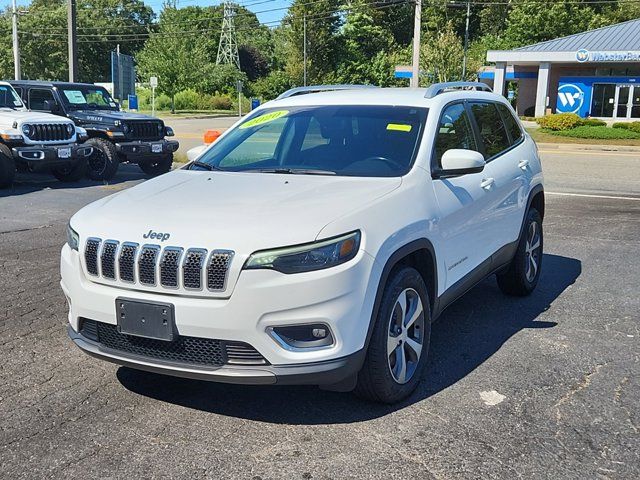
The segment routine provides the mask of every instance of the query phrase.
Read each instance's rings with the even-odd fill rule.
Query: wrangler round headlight
[[[28,137],[32,136],[31,135],[31,125],[27,124],[23,124],[21,129],[23,134]]]
[[[66,124],[67,135],[72,136],[75,130],[75,126],[73,124],[69,123],[70,124]]]
[[[287,274],[307,272],[333,267],[346,262],[355,257],[359,249],[361,235],[358,230],[341,236],[307,244],[257,252],[251,255],[245,264],[244,269],[271,269]]]
[[[131,130],[131,129],[130,125],[126,123],[122,123],[122,127],[123,133],[128,134]]]

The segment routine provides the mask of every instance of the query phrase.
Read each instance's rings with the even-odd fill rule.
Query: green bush
[[[572,129],[581,125],[583,120],[582,118],[575,114],[569,113],[564,113],[560,114],[555,114],[542,117],[537,119],[537,122],[542,128],[554,131],[562,131]]]
[[[633,122],[621,122],[615,123],[613,124],[613,128],[620,129],[622,129],[634,132],[640,134],[640,121],[637,121]]]
[[[588,118],[589,119],[584,119],[580,121],[580,126],[606,126],[606,122],[598,119]]]
[[[224,96],[204,94],[205,95],[201,95],[197,103],[197,109],[202,110],[231,110],[233,107],[233,102],[228,96]]]
[[[160,94],[162,95],[157,96],[155,100],[155,106],[157,110],[170,110],[171,106],[171,101],[170,97],[165,94]]]
[[[138,105],[140,110],[151,110],[151,90],[149,89],[140,87],[136,89],[136,93],[138,97]]]
[[[273,71],[267,76],[256,80],[252,85],[253,92],[264,101],[270,100],[275,98],[285,91],[291,88],[294,84],[293,80],[283,71]]]
[[[568,137],[590,139],[600,139],[604,140],[609,139],[640,139],[640,134],[623,128],[609,128],[605,126],[580,126],[569,130],[553,131],[549,131],[549,133],[556,135]]]
[[[177,93],[175,96],[175,110],[197,110],[200,99],[200,95],[196,92],[192,90],[188,89]]]

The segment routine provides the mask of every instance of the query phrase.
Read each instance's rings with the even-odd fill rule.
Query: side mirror
[[[187,151],[187,157],[188,161],[192,161],[199,157],[208,147],[210,145],[201,145],[196,147],[195,147]]]
[[[59,111],[59,107],[57,103],[54,101],[48,100],[44,100],[44,110],[45,110],[52,113],[56,113]]]
[[[483,154],[476,151],[464,149],[450,149],[445,151],[441,159],[441,168],[437,175],[441,177],[446,176],[457,176],[467,174],[482,172],[486,164]]]

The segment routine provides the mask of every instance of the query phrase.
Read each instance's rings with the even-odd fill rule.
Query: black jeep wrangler
[[[165,126],[162,120],[146,115],[120,111],[119,105],[103,87],[92,84],[59,82],[21,81],[10,81],[30,110],[47,112],[68,117],[78,126],[86,129],[89,137],[86,143],[94,147],[94,152],[88,160],[87,176],[94,180],[108,180],[114,177],[120,162],[137,163],[146,174],[154,176],[167,172],[171,169],[174,152],[179,148],[179,142],[164,138],[173,135],[173,129]]]

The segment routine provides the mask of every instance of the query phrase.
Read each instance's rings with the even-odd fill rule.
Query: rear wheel
[[[94,151],[88,159],[87,164],[87,177],[93,180],[111,180],[115,175],[119,166],[119,158],[115,146],[110,142],[101,138],[91,138],[85,143],[94,147]]]
[[[16,167],[14,159],[10,149],[4,144],[0,144],[0,188],[6,188],[12,185],[14,180],[16,171]]]
[[[415,389],[419,383],[427,359],[431,328],[431,319],[427,289],[422,277],[414,268],[402,267],[393,270],[385,288],[362,370],[359,372],[355,393],[362,398],[383,403],[395,403],[409,396]]]
[[[538,282],[541,272],[543,253],[543,238],[542,219],[539,213],[536,209],[532,208],[528,211],[522,236],[519,241],[516,254],[511,262],[505,271],[497,275],[498,284],[503,293],[516,296],[525,296],[530,294],[535,288]]]
[[[171,169],[173,161],[173,154],[169,153],[170,154],[165,154],[159,155],[150,160],[139,161],[139,166],[144,173],[150,176],[157,176],[169,172]]]
[[[71,163],[62,167],[53,168],[51,172],[55,178],[62,182],[77,182],[85,176],[87,169],[87,162],[84,158],[75,163]]]

